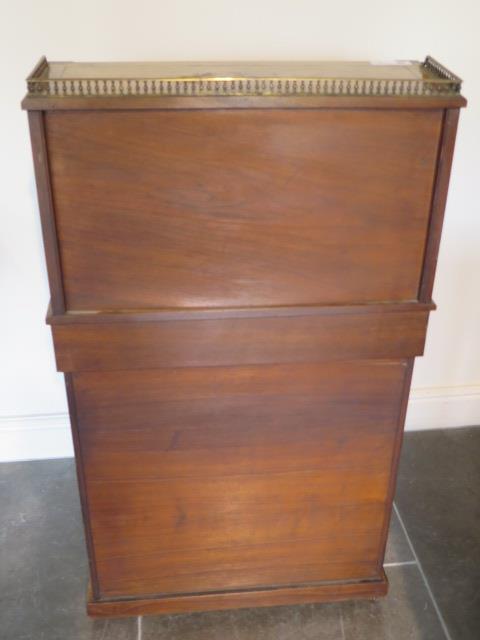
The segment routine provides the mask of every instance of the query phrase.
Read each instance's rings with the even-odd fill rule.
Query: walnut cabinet
[[[429,56],[424,62],[374,63],[49,63],[43,58],[29,77],[26,98],[51,295],[47,321],[51,326],[58,370],[65,374],[91,575],[88,610],[91,615],[107,616],[270,605],[385,595],[387,587],[383,561],[413,362],[423,351],[437,257],[459,110],[465,104],[457,77]]]

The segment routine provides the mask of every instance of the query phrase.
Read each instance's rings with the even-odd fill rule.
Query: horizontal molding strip
[[[422,312],[436,310],[435,302],[423,303],[412,301],[405,302],[386,302],[364,303],[345,305],[303,305],[270,307],[208,308],[188,308],[144,310],[86,311],[72,311],[58,315],[52,314],[50,307],[46,319],[49,325],[88,323],[143,322],[155,322],[185,320],[207,320],[229,318],[293,317],[310,316],[398,313],[415,311]]]
[[[294,317],[241,317],[190,319],[183,321],[151,322],[81,323],[57,324],[52,327],[57,369],[64,372],[183,367],[231,366],[360,359],[403,359],[423,354],[429,311],[423,310],[392,313],[363,313],[328,315],[298,315]]]
[[[96,97],[25,97],[22,102],[22,109],[32,111],[92,110],[150,110],[154,109],[175,110],[203,109],[207,110],[230,109],[329,109],[333,108],[352,109],[423,109],[427,110],[449,108],[458,108],[466,106],[467,102],[462,96],[456,95],[415,97],[401,96],[330,96],[326,95],[310,96],[289,95],[285,96],[151,96],[146,95],[118,97],[114,96]]]

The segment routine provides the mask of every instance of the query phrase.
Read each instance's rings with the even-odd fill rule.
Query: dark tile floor
[[[88,619],[84,611],[87,570],[73,462],[68,460],[0,464],[0,640],[241,640],[477,640],[480,636],[480,428],[407,433],[400,469],[396,509],[392,521],[386,559],[390,590],[387,598],[375,601],[357,601],[335,604],[309,605],[102,621]]]
[[[397,505],[422,570],[429,584],[446,626],[447,632],[453,640],[463,640],[480,639],[480,427],[472,429],[452,429],[408,434],[402,456],[396,499]]]

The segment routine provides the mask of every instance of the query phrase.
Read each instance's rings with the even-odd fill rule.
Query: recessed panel
[[[354,362],[246,367],[220,367],[127,372],[74,373],[74,388],[97,575],[102,596],[185,593],[318,582],[377,578],[390,482],[390,466],[399,425],[400,402],[406,371],[405,361],[362,361]]]
[[[46,117],[48,150],[66,299],[68,310],[261,306],[416,300],[423,259],[442,113],[434,110],[228,110],[47,112]]]

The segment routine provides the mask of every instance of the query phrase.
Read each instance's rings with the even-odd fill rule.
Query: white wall
[[[0,305],[0,459],[22,459],[70,454],[63,378],[55,370],[50,334],[43,321],[49,296],[44,265],[26,118],[18,105],[25,91],[24,79],[42,53],[52,60],[359,59],[422,59],[428,52],[465,79],[464,90],[470,105],[462,113],[434,297],[440,308],[431,318],[425,357],[416,362],[408,425],[416,428],[480,423],[480,220],[479,175],[480,123],[480,49],[479,45],[480,3],[476,0],[458,0],[454,3],[441,0],[365,1],[279,0],[176,0],[160,1],[84,0],[75,3],[64,0],[0,0],[0,58],[1,62],[0,121],[1,132],[0,153]]]

